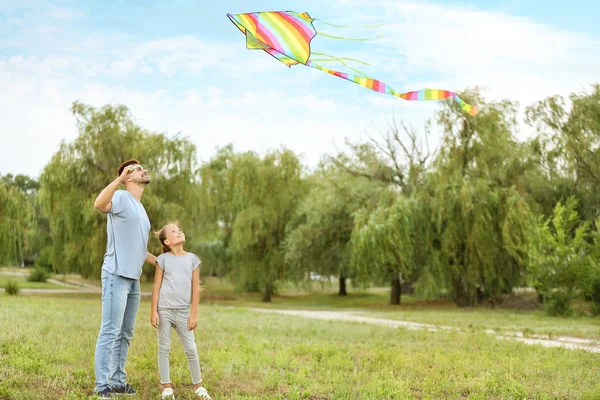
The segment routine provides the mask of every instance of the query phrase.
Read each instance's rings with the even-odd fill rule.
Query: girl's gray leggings
[[[159,318],[158,331],[158,362],[161,384],[170,383],[169,364],[169,354],[171,346],[171,334],[172,328],[175,328],[183,346],[185,354],[188,360],[188,365],[190,373],[192,377],[192,383],[195,384],[202,382],[201,373],[196,345],[194,337],[193,331],[188,330],[188,320],[190,313],[190,309],[158,309]]]

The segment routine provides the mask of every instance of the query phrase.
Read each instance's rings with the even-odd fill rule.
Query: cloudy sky
[[[99,107],[106,104],[128,105],[141,127],[175,136],[180,131],[197,145],[199,159],[208,160],[218,147],[232,142],[235,149],[263,151],[283,145],[301,154],[306,165],[315,165],[322,155],[343,147],[344,137],[356,140],[383,130],[392,117],[404,120],[419,131],[439,107],[437,102],[408,102],[368,90],[302,65],[288,68],[263,52],[246,50],[244,37],[227,18],[226,13],[279,10],[305,11],[315,18],[352,28],[337,28],[315,22],[317,30],[337,36],[379,38],[368,42],[347,42],[318,37],[312,42],[313,50],[360,59],[371,65],[357,65],[362,71],[402,92],[427,87],[457,91],[476,86],[484,86],[487,99],[510,98],[524,107],[549,95],[584,91],[600,79],[600,27],[597,23],[600,7],[585,0],[405,1],[399,0],[261,1],[206,1],[198,0],[142,1],[74,1],[0,0],[0,174],[21,173],[37,176],[63,140],[72,140],[78,134],[69,107],[77,100]],[[383,24],[378,29],[361,29],[368,24]]]

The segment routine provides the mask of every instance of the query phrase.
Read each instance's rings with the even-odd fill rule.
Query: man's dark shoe
[[[131,385],[127,384],[124,386],[116,386],[112,388],[113,393],[117,395],[132,395],[136,394],[136,391]]]
[[[97,396],[101,398],[107,398],[112,397],[113,391],[110,387],[103,389],[102,391],[96,392]]]

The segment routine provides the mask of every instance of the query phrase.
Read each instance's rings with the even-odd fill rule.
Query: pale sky
[[[518,100],[522,108],[547,96],[589,90],[591,84],[600,81],[600,28],[597,22],[600,6],[582,1],[397,1],[385,0],[289,1],[284,3],[272,1],[124,1],[0,1],[0,174],[22,173],[37,177],[62,140],[72,140],[77,134],[70,106],[76,100],[99,107],[108,104],[123,104],[129,107],[143,129],[175,135],[180,132],[198,146],[198,158],[206,160],[215,154],[216,147],[232,143],[237,151],[254,150],[259,152],[283,146],[302,154],[304,164],[314,166],[323,154],[342,148],[345,137],[355,141],[383,131],[392,117],[410,124],[419,132],[440,106],[438,102],[409,102],[370,90],[301,65],[288,68],[262,51],[246,51],[244,35],[228,20],[226,13],[281,10],[306,11],[314,18],[351,28],[341,29],[315,22],[316,30],[336,36],[382,38],[366,42],[344,42],[316,36],[311,49],[367,61],[369,66],[356,65],[360,70],[402,92],[428,87],[458,91],[477,86],[484,86],[486,98]],[[361,29],[368,24],[383,24],[378,29]],[[343,66],[327,64],[330,68],[343,70]]]

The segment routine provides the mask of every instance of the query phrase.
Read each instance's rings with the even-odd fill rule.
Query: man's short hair
[[[120,176],[122,173],[125,167],[132,165],[139,164],[139,161],[136,159],[131,159],[123,162],[119,167],[117,172],[117,176]]]

